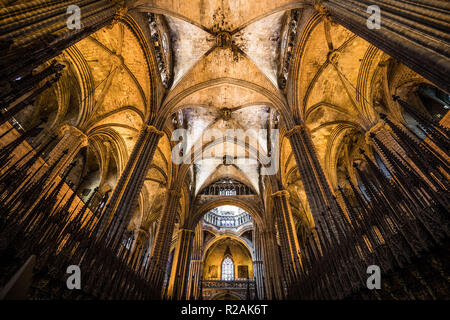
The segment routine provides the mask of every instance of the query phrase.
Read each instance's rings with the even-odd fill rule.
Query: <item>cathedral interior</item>
[[[428,300],[450,299],[449,205],[450,147],[450,2],[443,0],[253,0],[200,0],[180,1],[158,0],[0,0],[0,299],[57,300]],[[369,288],[368,266],[377,266],[381,273],[379,288]],[[377,5],[381,11],[380,27],[369,27],[369,5]],[[69,288],[69,266],[77,266],[81,274],[81,287]],[[79,8],[79,28],[70,24],[75,8]]]

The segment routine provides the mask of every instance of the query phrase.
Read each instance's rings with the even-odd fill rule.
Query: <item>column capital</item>
[[[124,7],[125,7],[125,1],[123,0],[110,0],[110,1],[119,6]]]
[[[313,0],[313,4],[314,8],[318,11],[323,18],[331,22],[331,15],[328,9],[324,6],[324,2],[328,1],[326,0]]]
[[[272,194],[271,197],[280,197],[280,198],[284,196],[288,199],[289,199],[290,195],[290,194],[287,190],[283,189],[285,190],[280,190]]]
[[[137,229],[138,234],[142,234],[147,240],[149,237],[150,236],[148,231],[141,228]]]
[[[384,125],[385,125],[384,121],[381,120],[373,126],[368,130],[366,131],[365,136],[365,140],[368,145],[372,144],[371,143],[371,134],[375,134],[376,135],[385,128]]]
[[[66,135],[71,135],[69,136],[75,137],[80,140],[80,143],[81,147],[87,146],[88,144],[88,137],[82,131],[77,128],[76,127],[65,124],[60,127],[58,131],[58,134],[61,138]]]
[[[297,133],[302,133],[306,128],[304,124],[298,124],[300,125],[296,125],[285,134],[286,137],[288,138]]]
[[[110,29],[118,22],[122,20],[128,13],[128,9],[125,4],[124,0],[109,0],[114,3],[118,8],[114,15],[113,19],[111,23],[108,27]]]
[[[154,126],[152,125],[144,124],[143,126],[145,130],[146,130],[150,133],[154,133],[160,136],[163,136],[165,132],[161,131]]]
[[[169,189],[168,190],[167,189],[168,195],[180,198],[182,195],[178,190],[174,189]]]
[[[179,230],[178,228],[178,233],[184,233],[182,232],[189,233],[193,233],[194,231],[190,229],[184,228],[180,228]]]

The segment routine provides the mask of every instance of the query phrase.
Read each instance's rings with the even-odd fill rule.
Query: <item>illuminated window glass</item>
[[[223,260],[222,265],[222,280],[234,280],[234,264],[233,260],[229,257],[227,257]]]

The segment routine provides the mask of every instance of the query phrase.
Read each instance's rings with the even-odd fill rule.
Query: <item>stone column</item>
[[[192,299],[197,300],[200,295],[200,282],[202,279],[203,250],[203,224],[201,220],[195,229],[195,234],[193,242],[193,245],[190,262],[189,275],[188,285],[187,289],[188,295],[187,294],[188,299]]]
[[[149,240],[149,234],[146,230],[140,229],[136,229],[134,232],[134,236],[135,240],[132,245],[133,246],[129,249],[133,252],[133,251],[137,251],[140,253],[136,256],[140,257],[142,253],[146,248],[148,244]]]
[[[397,157],[402,163],[407,158],[404,150],[394,138],[390,132],[386,129],[384,121],[380,121],[367,131],[365,135],[366,142],[368,145],[372,145],[383,160],[387,167],[393,172],[393,169],[388,160],[380,148],[373,143],[373,139],[376,137],[378,139],[390,150],[396,155],[398,155]]]
[[[297,125],[285,134],[289,138],[299,172],[305,191],[313,219],[315,224],[321,223],[324,228],[325,235],[330,238],[329,232],[336,232],[335,226],[331,223],[330,219],[326,219],[327,213],[336,214],[339,212],[338,204],[334,197],[329,183],[325,175],[316,153],[315,149],[308,131],[304,125]]]
[[[67,125],[63,125],[59,130],[58,135],[60,139],[58,143],[47,156],[46,161],[48,165],[52,165],[62,154],[66,149],[69,152],[63,157],[54,170],[53,175],[49,180],[50,181],[57,175],[59,175],[69,164],[75,157],[82,148],[88,145],[88,137],[81,131],[75,127]]]
[[[180,229],[178,232],[178,239],[174,255],[174,261],[173,259],[171,274],[169,279],[168,294],[168,299],[185,299],[187,295],[187,281],[189,270],[191,250],[192,248],[192,241],[194,234],[193,230],[185,229]]]
[[[264,267],[262,251],[262,236],[259,227],[255,225],[254,238],[254,259],[253,263],[254,269],[254,276],[256,284],[256,291],[259,299],[264,299],[265,295],[264,286]]]
[[[139,137],[124,169],[108,203],[104,214],[107,219],[105,219],[102,227],[103,235],[108,237],[112,248],[116,248],[122,239],[123,234],[128,225],[138,203],[138,198],[146,177],[148,171],[152,162],[153,156],[163,132],[151,125],[144,124]]]
[[[189,293],[188,299],[193,300],[198,300],[200,296],[201,285],[203,268],[203,263],[202,259],[194,259],[196,260],[191,259],[190,264],[190,268],[188,291],[188,295]]]
[[[396,172],[392,166],[391,161],[388,160],[385,154],[375,142],[375,139],[379,140],[402,164],[410,166],[413,170],[423,178],[426,183],[430,185],[430,187],[436,190],[436,186],[427,176],[416,164],[408,155],[402,147],[387,128],[385,122],[382,120],[368,130],[365,135],[366,143],[372,145],[377,152],[383,160],[386,165],[393,174]]]
[[[265,281],[265,297],[270,300],[280,300],[284,298],[282,282],[282,277],[283,273],[282,266],[277,246],[276,239],[275,231],[265,230],[261,232],[262,246],[263,260],[267,262],[264,275]]]
[[[13,80],[28,73],[33,69],[60,54],[65,49],[114,21],[114,17],[123,14],[124,1],[118,0],[103,0],[99,1],[89,0],[35,0],[17,4],[11,3],[0,9],[0,49],[2,53],[2,60],[0,64],[0,73],[2,80],[9,81]],[[78,6],[81,11],[81,29],[73,28],[69,29],[67,9],[72,5]]]
[[[285,278],[288,284],[297,280],[301,272],[300,258],[299,256],[300,248],[289,202],[289,192],[286,190],[281,190],[272,194],[272,196],[274,207],[274,214],[275,214],[278,227],[278,231],[280,235],[283,264],[285,274]]]
[[[438,86],[448,93],[450,89],[448,78],[450,71],[450,36],[448,32],[450,25],[449,20],[450,2],[438,0],[424,0],[413,2],[406,0],[313,0],[316,8],[325,15],[396,59]],[[381,23],[379,29],[375,28],[369,29],[366,23],[373,12],[367,12],[370,5],[377,5],[381,12]]]
[[[179,201],[181,195],[177,190],[169,189],[167,194],[165,206],[154,241],[154,247],[153,245],[150,261],[150,280],[154,285],[155,290],[161,292],[163,284],[165,272],[168,261],[169,254],[177,212]]]

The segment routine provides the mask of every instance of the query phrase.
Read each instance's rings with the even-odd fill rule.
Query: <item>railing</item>
[[[244,184],[233,180],[225,179],[226,180],[216,182],[204,188],[199,194],[206,195],[215,195],[225,196],[248,195],[253,195],[255,194],[253,190]]]
[[[248,222],[252,222],[252,218],[251,217],[248,213],[244,212],[236,216],[225,216],[219,215],[211,211],[204,216],[204,221],[217,227],[224,228],[237,228],[242,225]]]
[[[227,280],[229,281],[221,280],[202,280],[202,285],[203,289],[246,289],[248,288],[252,290],[255,289],[256,284],[254,280]]]

